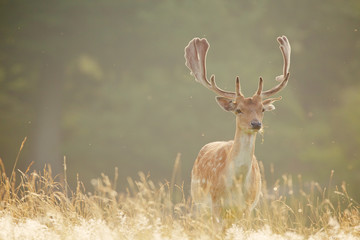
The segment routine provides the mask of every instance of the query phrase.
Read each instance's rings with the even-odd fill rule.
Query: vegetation
[[[0,239],[43,239],[47,238],[56,239],[260,239],[295,239],[358,239],[360,235],[360,222],[359,205],[348,195],[345,183],[338,187],[331,186],[331,178],[328,186],[322,188],[317,182],[304,183],[300,175],[295,181],[290,175],[286,175],[272,183],[265,182],[262,189],[263,193],[260,203],[251,216],[243,216],[237,213],[227,212],[222,226],[216,224],[211,220],[210,213],[196,213],[191,201],[184,193],[182,185],[177,185],[173,182],[155,184],[143,173],[139,172],[139,180],[128,179],[128,186],[123,194],[116,191],[117,173],[116,168],[114,180],[103,174],[100,178],[92,180],[94,192],[87,192],[79,179],[75,191],[68,189],[66,177],[62,182],[53,178],[51,168],[47,167],[41,172],[31,171],[30,167],[24,172],[14,172],[9,179],[4,170],[4,164],[0,162],[1,169],[0,188]],[[174,180],[177,172],[174,168]]]
[[[302,174],[304,178],[326,184],[330,170],[336,170],[334,181],[339,184],[346,179],[349,189],[358,200],[360,192],[354,188],[360,181],[358,114],[360,63],[359,24],[360,3],[356,0],[351,0],[344,4],[335,0],[325,1],[253,1],[215,1],[169,0],[165,1],[117,0],[93,1],[57,1],[51,4],[46,1],[0,1],[0,148],[0,155],[6,166],[12,166],[18,145],[24,137],[29,137],[18,166],[24,170],[33,160],[35,169],[40,170],[46,164],[50,164],[55,174],[61,173],[63,156],[67,156],[69,168],[68,176],[71,186],[76,185],[76,173],[80,174],[86,185],[101,171],[106,173],[119,166],[119,178],[124,182],[129,175],[135,178],[138,171],[151,172],[152,178],[157,181],[170,178],[173,158],[180,152],[182,156],[182,177],[188,190],[191,167],[200,148],[208,142],[233,139],[235,125],[232,116],[221,111],[211,94],[194,81],[184,64],[183,49],[193,37],[207,37],[211,45],[208,57],[208,72],[216,74],[219,87],[233,90],[235,76],[239,75],[245,96],[254,92],[259,76],[263,76],[266,90],[275,84],[274,77],[280,74],[282,61],[276,40],[279,35],[287,35],[292,45],[292,59],[290,81],[274,113],[266,114],[264,144],[257,144],[256,155],[264,164],[268,175],[271,163],[277,167],[274,176],[281,177],[281,173]]]
[[[360,115],[360,67],[360,1],[350,0],[345,3],[335,0],[324,1],[208,0],[187,0],[145,1],[141,0],[67,1],[44,1],[0,0],[0,156],[2,160],[0,192],[0,239],[18,239],[42,233],[41,238],[61,239],[106,237],[121,238],[242,238],[242,233],[253,236],[266,235],[276,239],[297,238],[322,239],[329,235],[347,239],[359,237],[360,128],[358,122]],[[188,197],[191,167],[201,146],[212,141],[233,139],[235,124],[233,118],[218,108],[211,94],[193,80],[184,64],[183,49],[192,37],[206,37],[211,45],[208,56],[208,72],[216,74],[218,85],[225,89],[233,89],[235,76],[240,75],[244,95],[253,93],[260,75],[264,78],[264,87],[269,88],[275,84],[273,78],[281,72],[281,54],[277,48],[276,37],[286,34],[292,45],[291,79],[276,110],[264,117],[264,135],[257,138],[256,156],[264,164],[263,171],[266,180],[260,205],[248,219],[230,212],[223,231],[215,231],[208,216],[194,217],[191,202]],[[179,152],[182,160],[172,178],[173,159]],[[16,155],[19,144],[27,136],[21,156]],[[118,176],[110,181],[107,176],[117,166]],[[139,181],[132,180],[126,185],[127,176],[137,180],[137,171],[143,171]],[[64,155],[67,160],[66,176],[63,170]],[[101,173],[105,173],[99,180],[90,180]]]

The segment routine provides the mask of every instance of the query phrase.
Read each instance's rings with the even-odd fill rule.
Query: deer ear
[[[271,98],[267,99],[262,102],[264,111],[271,111],[275,109],[275,106],[272,104],[276,101],[278,101],[282,99],[281,95],[280,97],[275,98]]]
[[[236,109],[236,105],[234,103],[232,99],[224,98],[226,97],[221,97],[217,96],[216,99],[217,102],[223,110],[228,111],[234,111]]]
[[[269,103],[269,104],[263,106],[264,110],[267,111],[271,111],[275,109],[275,106],[273,104]]]

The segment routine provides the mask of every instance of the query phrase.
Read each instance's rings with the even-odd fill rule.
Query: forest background
[[[112,176],[118,166],[120,188],[125,189],[127,176],[135,177],[138,171],[149,172],[153,181],[169,180],[177,154],[181,153],[181,178],[188,193],[192,165],[201,147],[211,141],[233,139],[235,123],[233,115],[224,112],[217,106],[213,94],[195,81],[184,64],[184,48],[193,37],[206,37],[211,45],[208,55],[208,74],[216,73],[218,86],[233,91],[235,76],[240,76],[243,91],[248,97],[256,90],[259,76],[264,78],[266,90],[275,85],[274,77],[282,73],[282,58],[275,38],[286,34],[292,46],[291,76],[287,88],[280,93],[284,99],[276,104],[276,110],[265,114],[265,135],[257,137],[256,154],[258,159],[263,162],[266,175],[277,178],[286,173],[327,184],[331,171],[335,170],[334,183],[346,181],[351,195],[359,200],[360,164],[360,2],[355,0],[303,1],[289,0],[267,1],[263,0],[219,1],[164,0],[152,1],[135,0],[75,1],[14,1],[0,0],[0,155],[9,174],[12,169],[21,143],[26,135],[27,139],[16,168],[25,171],[32,161],[31,169],[42,170],[45,164],[51,164],[54,174],[62,174],[64,155],[67,160],[68,182],[73,186],[78,173],[87,188],[91,188],[90,181],[103,173]]]

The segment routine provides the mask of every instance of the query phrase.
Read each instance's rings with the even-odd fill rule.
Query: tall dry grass
[[[176,162],[171,182],[154,183],[141,171],[137,180],[129,178],[126,192],[116,192],[117,172],[115,168],[115,179],[110,179],[104,174],[91,182],[94,187],[93,192],[86,192],[82,182],[78,179],[76,189],[72,190],[67,186],[65,161],[64,177],[62,181],[53,178],[50,166],[46,167],[42,172],[32,171],[30,167],[25,171],[13,171],[10,177],[6,175],[4,165],[0,159],[0,239],[40,239],[44,238],[59,239],[326,239],[331,236],[335,239],[360,239],[360,229],[359,204],[348,195],[345,182],[339,186],[331,186],[332,172],[328,186],[321,186],[317,182],[304,183],[300,175],[296,179],[287,174],[272,183],[267,183],[265,177],[263,181],[262,196],[259,204],[250,217],[230,211],[226,212],[222,229],[214,225],[209,213],[197,214],[191,201],[183,189],[183,184],[175,184],[177,168],[180,158]]]

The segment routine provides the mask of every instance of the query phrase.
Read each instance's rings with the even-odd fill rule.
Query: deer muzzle
[[[261,122],[260,122],[257,120],[252,120],[250,124],[251,124],[252,129],[256,129],[257,130],[261,129],[261,124],[262,126]]]

